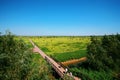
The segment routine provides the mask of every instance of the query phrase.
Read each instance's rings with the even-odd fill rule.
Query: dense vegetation
[[[92,37],[91,39],[91,43],[88,47],[88,53],[89,63],[91,66],[93,68],[97,70],[103,69],[106,70],[110,68],[110,69],[114,69],[115,71],[119,71],[120,66],[119,62],[120,64],[120,35],[117,34],[117,35],[104,36],[101,41],[97,40],[97,38]]]
[[[84,80],[119,80],[120,78],[120,35],[118,34],[116,35],[106,35],[101,38],[93,36],[91,38],[91,42],[88,46],[87,49],[87,53],[88,61],[81,64],[76,65],[72,66],[70,70],[72,71],[74,75],[76,75],[80,77]],[[76,67],[78,68],[75,68]]]
[[[50,72],[51,70],[47,63],[41,58],[40,59],[40,55],[34,54],[32,54],[32,50],[31,52],[29,45],[27,44],[21,39],[16,38],[16,37],[9,32],[8,32],[4,35],[0,34],[0,80],[48,80],[52,79],[50,75]]]
[[[116,75],[115,77],[120,78],[120,35],[119,34],[115,35],[111,35],[107,36],[108,35],[103,36],[103,37],[100,42],[97,38],[93,37],[91,39],[91,43],[88,47],[88,55],[89,61],[88,59],[89,65],[90,67],[95,70],[101,70],[108,71],[109,69],[113,71]]]
[[[74,65],[72,65],[68,66],[70,72],[74,73],[72,74],[79,77],[83,79],[81,80],[119,80],[120,78],[120,36],[119,34],[115,35],[106,35],[102,37],[100,37],[92,36],[90,41],[90,37],[21,37],[17,37],[13,35],[12,36],[10,32],[7,32],[6,35],[4,35],[0,34],[0,80],[55,80],[55,79],[51,73],[52,73],[51,67],[47,65],[49,64],[38,54],[33,54],[31,48],[33,47],[32,46],[29,42],[28,38],[30,38],[46,53],[57,61],[59,61],[59,62],[68,60],[80,58],[84,56],[88,57],[88,60],[85,62]]]

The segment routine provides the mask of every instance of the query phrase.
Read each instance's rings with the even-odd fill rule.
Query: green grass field
[[[90,41],[90,37],[31,37],[30,40],[31,38],[34,43],[35,41],[35,44],[39,46],[39,48],[43,50],[45,53],[53,58],[57,61],[61,62],[73,59],[76,59],[86,56],[86,49],[87,45]]]

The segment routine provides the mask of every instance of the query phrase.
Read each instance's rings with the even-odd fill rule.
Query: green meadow
[[[50,56],[54,59],[59,62],[61,62],[73,59],[78,59],[87,55],[86,52],[87,44],[91,43],[90,42],[90,37],[72,37],[68,36],[70,37],[31,37],[30,39],[38,46],[40,46],[38,47],[46,53],[46,54]]]

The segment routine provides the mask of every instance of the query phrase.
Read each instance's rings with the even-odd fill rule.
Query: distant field
[[[53,58],[57,61],[61,62],[73,59],[77,59],[83,57],[87,55],[86,53],[86,49],[87,45],[90,41],[90,37],[32,37],[29,39],[32,39],[35,44],[39,46],[39,48],[43,50],[45,53]]]

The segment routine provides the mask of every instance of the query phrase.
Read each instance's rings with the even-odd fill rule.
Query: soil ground
[[[64,62],[60,62],[65,66],[68,66],[72,64],[75,64],[86,61],[87,59],[87,57],[83,57],[79,59],[77,59],[69,60]]]

